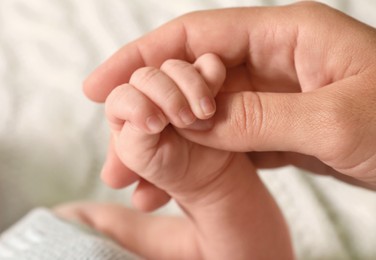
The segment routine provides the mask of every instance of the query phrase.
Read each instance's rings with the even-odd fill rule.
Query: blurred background
[[[120,191],[111,190],[100,182],[99,173],[107,150],[108,134],[102,105],[92,103],[82,94],[81,85],[84,77],[121,46],[173,18],[189,11],[237,6],[290,4],[296,1],[280,0],[244,0],[170,1],[146,0],[139,1],[123,0],[63,0],[59,1],[43,0],[0,0],[0,232],[16,221],[32,208],[39,206],[52,206],[65,201],[91,199],[89,200],[116,201],[129,205],[132,188]],[[303,259],[376,259],[376,195],[338,182],[330,178],[312,176],[291,167],[287,167],[276,171],[266,171],[261,173],[263,180],[275,196],[289,223],[297,254]],[[322,1],[350,15],[376,27],[376,0]],[[159,211],[163,213],[177,213],[179,208],[171,204]]]

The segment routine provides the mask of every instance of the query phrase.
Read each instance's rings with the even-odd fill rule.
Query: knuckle
[[[159,77],[161,72],[157,69],[153,67],[144,67],[136,70],[132,75],[130,79],[130,84],[134,85],[134,87],[139,88],[147,87],[148,85],[158,77]]]
[[[118,106],[124,103],[123,101],[122,101],[126,95],[125,94],[126,90],[125,92],[126,85],[122,85],[117,87],[110,93],[110,94],[107,98],[105,104],[105,113],[107,117],[111,117],[111,118],[115,117]]]
[[[239,104],[233,104],[232,108],[239,111],[232,111],[233,118],[231,118],[234,128],[238,132],[233,134],[240,135],[241,138],[251,138],[251,139],[260,137],[262,129],[263,119],[263,107],[260,99],[257,93],[244,92],[239,95],[239,97],[233,102],[237,102]]]
[[[181,94],[178,90],[174,88],[169,88],[164,95],[164,109],[166,113],[172,112],[173,113],[178,112],[178,111],[184,103],[185,104],[184,100]]]
[[[205,12],[201,10],[194,10],[196,11],[191,11],[186,13],[182,15],[178,18],[181,22],[188,22],[194,20],[196,20],[198,17],[199,16]]]
[[[166,71],[172,70],[179,69],[179,70],[186,69],[191,65],[189,63],[183,62],[179,60],[173,59],[168,59],[170,60],[166,60],[161,66],[161,70]]]
[[[323,150],[322,159],[333,164],[347,159],[354,151],[357,145],[357,141],[359,120],[355,115],[357,114],[354,102],[349,98],[337,97],[327,103],[323,106],[318,114],[320,116],[318,126],[324,126],[319,129],[321,133],[321,145],[324,149]]]
[[[188,81],[190,86],[202,85],[203,81],[201,77],[198,77],[197,73],[195,73],[195,69],[192,64],[189,63],[184,61],[171,59],[164,62],[162,66],[161,65],[161,70],[165,72],[168,75],[174,79],[177,72],[180,75],[184,78],[187,83]],[[179,85],[177,84],[179,88],[180,86]]]
[[[188,88],[194,90],[191,92],[197,95],[202,94],[203,91],[204,93],[207,89],[206,83],[204,79],[194,67],[193,65],[187,62],[179,60],[170,59],[164,62],[161,67],[161,70],[165,73],[171,78],[176,80],[176,86],[180,89]]]
[[[301,1],[296,3],[293,5],[297,6],[305,11],[310,12],[320,12],[325,9],[328,9],[328,6],[325,4],[320,2],[314,1]]]
[[[334,17],[335,13],[332,8],[327,5],[326,4],[314,1],[301,1],[299,2],[294,4],[289,7],[290,9],[291,7],[292,12],[296,14],[297,17],[302,20],[303,23],[313,23],[317,25],[317,21],[331,19]]]

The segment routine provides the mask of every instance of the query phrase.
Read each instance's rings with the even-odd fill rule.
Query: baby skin
[[[133,73],[129,82],[114,89],[106,100],[106,114],[112,131],[112,140],[107,161],[102,174],[103,179],[113,187],[122,187],[138,180],[139,184],[134,195],[134,202],[137,208],[147,211],[155,209],[167,202],[171,196],[180,206],[185,214],[181,217],[157,216],[125,208],[119,205],[78,203],[64,206],[57,209],[58,214],[69,219],[78,219],[111,236],[127,249],[148,259],[293,259],[291,244],[287,228],[281,213],[273,199],[259,178],[252,162],[245,153],[238,153],[210,148],[191,142],[180,135],[180,131],[206,131],[211,128],[212,121],[211,117],[215,114],[215,96],[222,88],[225,78],[226,70],[220,59],[215,54],[204,54],[192,63],[179,60],[166,60],[160,68],[146,67],[140,68]]]

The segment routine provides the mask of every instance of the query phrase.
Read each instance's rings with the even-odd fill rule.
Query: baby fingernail
[[[161,117],[163,116],[151,115],[153,116],[149,116],[146,120],[146,124],[149,129],[152,133],[157,133],[163,130],[165,126],[164,119]]]
[[[215,103],[208,97],[203,97],[199,102],[201,109],[205,116],[207,116],[212,115],[215,111]]]
[[[182,121],[185,125],[189,125],[193,123],[196,119],[196,118],[189,108],[188,107],[184,107],[186,108],[181,109],[179,113],[179,116]]]

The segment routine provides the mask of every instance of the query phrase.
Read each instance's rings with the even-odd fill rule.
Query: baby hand
[[[198,192],[199,188],[208,189],[208,184],[217,178],[233,157],[232,153],[209,148],[195,144],[181,137],[175,129],[180,128],[187,128],[205,130],[210,129],[210,117],[215,113],[215,103],[213,98],[221,87],[225,78],[225,69],[219,58],[212,54],[205,54],[197,59],[193,65],[179,60],[167,60],[159,69],[148,67],[141,68],[134,72],[129,83],[120,86],[113,90],[106,101],[106,113],[113,134],[116,153],[123,164],[143,178],[169,193],[176,195],[191,191]]]
[[[166,195],[175,199],[184,211],[185,217],[173,217],[146,215],[138,211],[133,211],[118,205],[102,204],[76,204],[64,206],[57,211],[61,217],[78,219],[113,237],[126,248],[146,258],[161,259],[293,259],[290,240],[282,215],[274,201],[260,180],[252,163],[244,153],[235,153],[206,147],[192,142],[179,135],[180,128],[210,128],[210,117],[216,112],[213,98],[222,86],[225,76],[223,65],[214,54],[207,54],[202,56],[193,64],[177,60],[169,60],[158,69],[152,68],[142,68],[133,73],[129,83],[114,89],[106,101],[106,111],[114,137],[114,152],[124,165],[141,177],[143,185],[155,185],[154,194],[149,192],[148,197],[155,197],[155,191],[164,191]],[[275,250],[269,250],[271,244]]]

